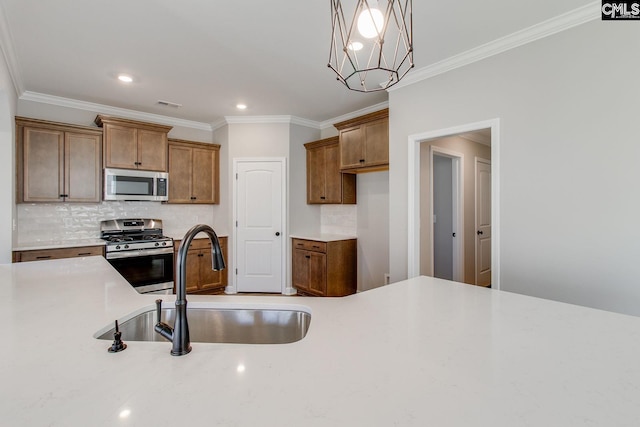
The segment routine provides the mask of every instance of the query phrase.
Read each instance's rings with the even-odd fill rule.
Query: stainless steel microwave
[[[104,195],[103,199],[107,201],[121,200],[136,201],[168,201],[168,173],[150,171],[104,168]]]

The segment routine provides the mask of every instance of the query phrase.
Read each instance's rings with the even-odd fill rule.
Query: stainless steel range
[[[174,261],[174,244],[172,239],[163,235],[162,221],[157,219],[115,219],[101,221],[101,238],[106,241],[105,257],[118,272],[140,293],[149,293],[166,294],[173,293]]]

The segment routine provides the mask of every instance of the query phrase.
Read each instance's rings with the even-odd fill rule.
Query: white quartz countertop
[[[56,249],[87,246],[105,246],[105,241],[99,238],[88,238],[86,239],[62,240],[53,240],[37,242],[25,242],[18,245],[13,248],[14,251],[39,250],[46,249]]]
[[[341,235],[336,234],[316,233],[308,233],[306,234],[294,234],[290,235],[290,238],[293,238],[309,240],[324,242],[347,240],[357,239],[357,236]]]
[[[171,357],[169,342],[128,342],[128,350],[114,354],[106,352],[110,342],[92,338],[98,330],[140,308],[153,305],[154,295],[138,295],[101,256],[0,265],[0,324],[3,328],[0,370],[0,424],[10,426],[340,426],[563,426],[637,426],[640,419],[640,318],[606,312],[430,278],[421,277],[343,298],[320,298],[269,296],[189,296],[189,304],[205,301],[218,304],[293,305],[306,307],[313,315],[307,336],[297,343],[278,345],[192,344],[193,352],[183,357]]]

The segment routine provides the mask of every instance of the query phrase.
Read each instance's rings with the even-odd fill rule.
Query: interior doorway
[[[408,278],[420,275],[439,276],[441,271],[435,272],[435,265],[438,261],[436,234],[432,229],[434,204],[431,199],[438,196],[433,192],[431,171],[434,167],[430,157],[436,152],[436,161],[448,171],[448,161],[439,161],[437,149],[458,151],[460,156],[460,184],[460,202],[459,207],[463,225],[451,234],[456,233],[456,238],[463,236],[458,242],[460,255],[459,264],[460,275],[454,280],[476,285],[476,254],[477,240],[481,235],[476,228],[476,157],[490,159],[490,173],[484,176],[485,184],[489,181],[489,202],[484,211],[490,218],[491,229],[489,239],[483,236],[484,257],[482,259],[485,270],[489,272],[489,283],[482,283],[499,289],[499,212],[497,208],[499,204],[499,119],[495,119],[409,136],[409,186],[408,206],[409,210],[408,227]],[[461,148],[460,141],[452,143],[453,139],[459,140],[466,139],[477,144],[483,138],[486,146],[483,152],[468,152]],[[448,253],[450,248],[443,246],[443,250]],[[425,180],[425,168],[429,176]],[[435,219],[437,225],[438,219],[437,213]]]
[[[286,251],[286,166],[284,158],[270,159],[234,159],[234,246],[233,269],[235,292],[285,293]]]

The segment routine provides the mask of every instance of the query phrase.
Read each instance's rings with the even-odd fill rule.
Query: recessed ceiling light
[[[244,110],[247,108],[247,105],[243,104],[237,104],[236,107],[237,109]]]
[[[121,75],[118,75],[118,80],[125,83],[130,83],[134,80],[133,79],[131,76],[123,74],[119,74]]]

